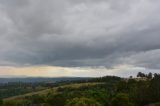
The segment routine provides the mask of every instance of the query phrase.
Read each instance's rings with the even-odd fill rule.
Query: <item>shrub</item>
[[[83,98],[73,98],[72,100],[68,100],[65,106],[103,106],[101,104],[97,102],[92,99],[81,97]]]
[[[156,106],[160,106],[160,102],[159,102],[154,105]]]
[[[121,93],[118,94],[113,98],[111,102],[111,106],[133,106],[132,102],[131,104],[128,97],[128,95]]]
[[[47,103],[51,106],[64,106],[65,104],[65,100],[66,100],[64,96],[65,95],[60,94],[56,94],[56,95],[51,94],[49,95],[48,95],[47,99]]]

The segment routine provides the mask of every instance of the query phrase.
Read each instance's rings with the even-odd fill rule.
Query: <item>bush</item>
[[[25,100],[8,100],[10,101],[5,101],[3,105],[4,106],[26,106],[30,105],[29,101]]]
[[[47,103],[51,106],[64,106],[65,104],[65,100],[66,100],[64,96],[65,95],[60,94],[56,94],[56,95],[51,94],[49,95],[48,95],[47,99]]]
[[[160,102],[159,102],[154,105],[156,106],[160,106]]]
[[[118,94],[113,98],[111,102],[111,106],[133,106],[132,102],[131,104],[128,97],[128,95],[121,93]]]
[[[32,102],[32,104],[40,104],[45,102],[44,97],[39,95],[34,95],[30,98]]]
[[[81,97],[83,98],[73,98],[72,100],[68,100],[65,106],[103,106],[101,104],[97,102],[92,99]]]

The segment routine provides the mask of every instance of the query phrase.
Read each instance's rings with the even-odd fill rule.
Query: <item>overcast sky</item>
[[[158,0],[0,0],[0,69],[3,70],[7,67],[17,68],[23,67],[48,66],[70,68],[72,69],[72,73],[78,68],[86,70],[87,76],[94,72],[92,71],[88,73],[88,70],[98,70],[93,74],[100,72],[102,76],[106,70],[112,74],[121,73],[126,76],[126,69],[127,73],[141,71],[150,72],[148,71],[159,72],[160,66],[160,1]],[[4,74],[14,74],[7,71]],[[80,75],[81,76],[85,75],[85,71]],[[118,72],[113,70],[118,69]],[[21,73],[18,70],[17,73]],[[77,72],[76,76],[79,76]],[[61,74],[64,76],[67,74]]]

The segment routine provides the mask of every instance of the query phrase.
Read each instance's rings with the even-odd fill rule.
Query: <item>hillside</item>
[[[51,92],[54,92],[55,94],[60,92],[57,90],[61,89],[65,89],[69,88],[73,89],[77,89],[81,87],[93,86],[96,85],[101,84],[105,84],[101,82],[99,82],[95,83],[97,82],[93,82],[91,83],[78,83],[74,84],[64,85],[56,87],[50,88],[51,89],[46,89],[41,91],[33,92],[22,95],[15,96],[3,99],[5,100],[3,101],[17,100],[23,99],[30,96],[37,95],[42,95],[42,96],[47,94]]]
[[[98,78],[94,78],[89,80],[67,81],[58,82],[57,85],[51,86],[43,90],[31,92],[29,93],[13,96],[6,98],[3,99],[3,106],[32,106],[30,105],[39,106],[151,106],[149,105],[155,106],[159,106],[158,102],[160,102],[160,85],[159,80],[160,82],[160,75],[155,73],[154,77],[147,77],[147,74],[144,79],[144,77],[136,79],[138,78],[127,78],[129,79],[110,76],[102,77]]]

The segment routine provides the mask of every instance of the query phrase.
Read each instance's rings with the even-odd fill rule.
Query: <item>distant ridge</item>
[[[7,77],[0,77],[0,83],[16,82],[32,82],[30,83],[34,82],[32,83],[37,82],[52,82],[63,81],[67,81],[80,80],[84,80],[91,79],[91,77],[55,77],[49,78],[51,77],[32,77],[22,76],[14,77],[16,76],[12,77],[11,76]]]
[[[0,75],[0,78],[26,78],[30,76],[20,75]]]

